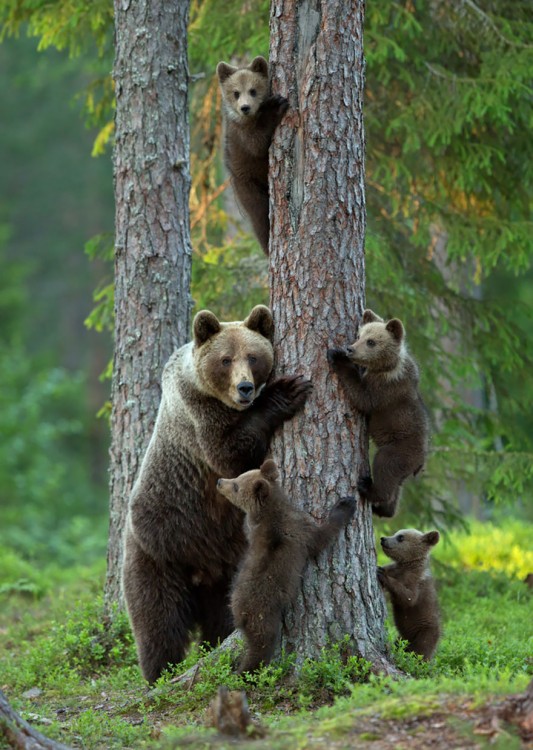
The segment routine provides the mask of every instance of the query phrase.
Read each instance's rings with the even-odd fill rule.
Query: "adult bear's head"
[[[224,323],[219,321],[213,313],[207,310],[200,311],[195,317],[193,324],[194,343],[193,356],[200,387],[205,391],[233,409],[244,410],[250,406],[263,388],[271,372],[273,363],[273,350],[272,346],[273,328],[272,314],[266,306],[257,305],[244,321]]]

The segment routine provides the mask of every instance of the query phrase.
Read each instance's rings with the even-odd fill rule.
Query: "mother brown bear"
[[[162,396],[155,427],[130,499],[126,533],[123,587],[144,678],[153,683],[167,666],[183,660],[193,630],[198,629],[201,640],[213,644],[227,636],[234,628],[228,603],[230,584],[246,545],[242,512],[216,491],[219,477],[235,477],[262,464],[267,454],[270,439],[277,428],[303,408],[312,383],[298,376],[282,377],[266,385],[273,363],[273,321],[270,309],[259,304],[243,322],[222,323],[208,310],[197,313],[193,325],[194,340],[175,351],[163,371]]]

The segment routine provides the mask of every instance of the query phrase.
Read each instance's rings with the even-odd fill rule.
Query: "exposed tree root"
[[[2,691],[0,691],[0,736],[4,736],[9,744],[9,746],[15,750],[71,750],[67,746],[49,739],[33,728],[13,710]]]
[[[205,665],[217,660],[222,652],[231,652],[232,662],[236,664],[242,652],[242,641],[243,637],[240,631],[236,630],[229,636],[217,647],[198,660],[198,662],[183,673],[171,679],[170,683],[177,684],[189,689],[196,683],[201,674],[202,669]],[[398,678],[406,677],[404,673],[400,670],[389,660],[385,654],[380,653],[376,650],[371,654],[364,657],[372,663],[372,673]]]

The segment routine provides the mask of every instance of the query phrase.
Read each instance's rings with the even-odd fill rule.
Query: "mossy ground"
[[[239,747],[270,748],[445,747],[520,747],[520,739],[512,726],[495,722],[487,706],[525,689],[533,673],[532,591],[520,578],[531,562],[533,527],[509,521],[501,526],[474,524],[472,536],[453,535],[435,550],[433,570],[437,579],[445,632],[434,661],[427,665],[394,644],[394,626],[389,622],[391,645],[396,662],[409,677],[396,681],[371,674],[363,659],[342,657],[342,645],[325,650],[321,661],[306,663],[297,679],[292,676],[290,658],[264,669],[252,683],[232,674],[229,653],[209,665],[194,684],[183,687],[170,682],[171,677],[195,663],[200,653],[197,648],[186,661],[149,690],[140,675],[126,616],[116,616],[109,627],[102,618],[103,564],[47,577],[47,570],[34,570],[26,563],[18,564],[11,551],[0,552],[0,577],[4,583],[0,595],[0,686],[15,709],[42,732],[69,745],[90,750],[119,748],[228,747],[236,745],[205,726],[207,708],[219,685],[246,690],[252,716],[266,728],[265,738],[238,740]]]

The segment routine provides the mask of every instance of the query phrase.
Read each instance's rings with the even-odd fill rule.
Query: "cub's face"
[[[273,363],[273,350],[271,341],[273,333],[273,322],[271,313],[267,307],[260,305],[255,307],[245,321],[234,323],[220,323],[211,311],[202,311],[197,314],[193,323],[194,335],[193,359],[201,390],[218,399],[230,408],[242,411],[249,407],[262,390],[271,372]]]
[[[386,322],[369,310],[364,310],[363,323],[359,330],[358,336],[354,343],[347,348],[348,357],[355,363],[371,370],[389,370],[395,368],[404,353],[404,331],[402,323],[397,319],[392,319]]]
[[[255,117],[262,103],[269,96],[268,64],[264,58],[257,56],[247,68],[236,68],[223,62],[219,63],[217,67],[217,72],[226,112],[232,119],[243,120]]]
[[[272,460],[266,460],[259,469],[246,472],[234,479],[218,479],[217,488],[220,493],[234,505],[248,514],[259,513],[269,500],[272,492],[271,483],[275,482],[278,477],[277,467]]]
[[[380,539],[382,548],[385,554],[391,559],[397,562],[406,562],[423,559],[429,555],[431,548],[437,544],[440,538],[438,531],[432,531],[427,533],[423,533],[415,529],[405,529],[397,532],[392,536],[388,537],[384,536]]]

